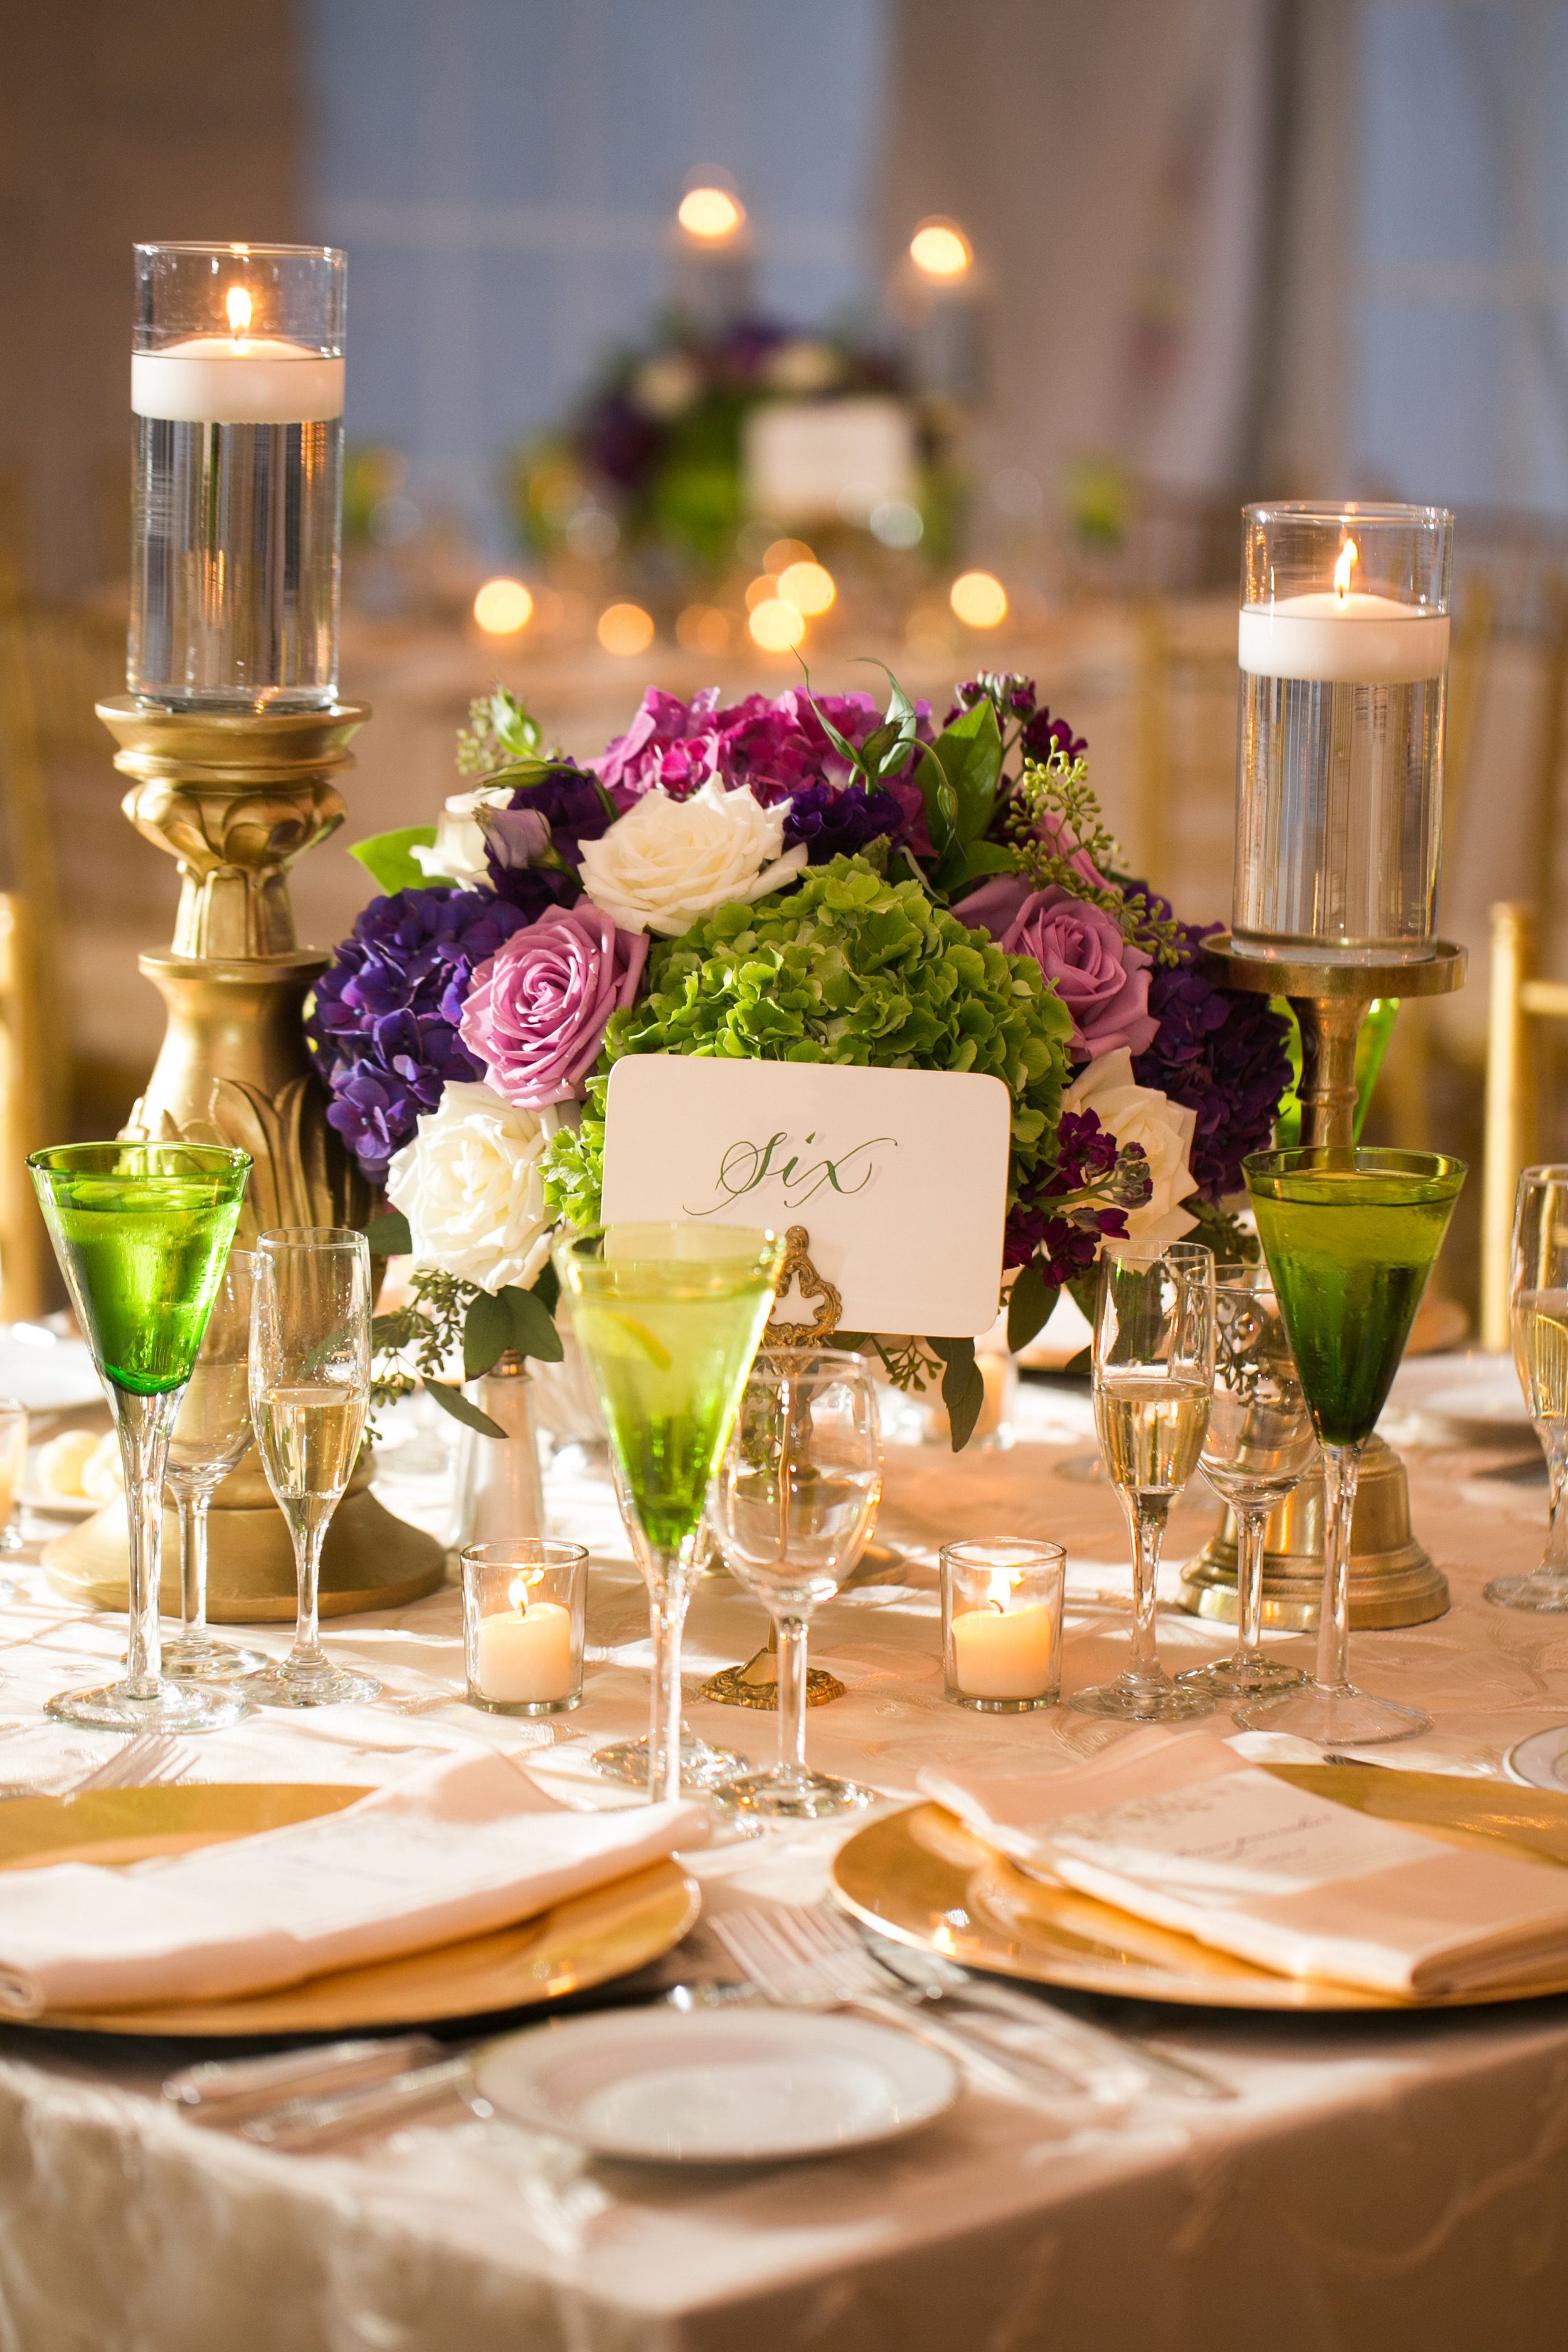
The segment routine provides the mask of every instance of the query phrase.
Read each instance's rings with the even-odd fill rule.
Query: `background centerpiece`
[[[1240,1160],[1268,1140],[1289,1077],[1285,1025],[1261,1001],[1215,986],[1196,962],[1202,935],[1122,867],[1089,783],[1084,743],[1014,674],[964,682],[942,723],[892,683],[885,710],[868,694],[814,697],[808,687],[721,708],[716,689],[685,701],[651,688],[627,732],[584,765],[546,750],[531,718],[503,690],[476,704],[458,764],[478,782],[447,803],[439,825],[377,837],[356,852],[383,887],[321,982],[310,1025],[336,1129],[392,1205],[375,1237],[419,1260],[407,1307],[382,1325],[399,1381],[438,1370],[459,1331],[469,1378],[505,1352],[557,1356],[548,1248],[557,1227],[591,1225],[599,1215],[607,1075],[628,1054],[684,1054],[994,1075],[1011,1100],[1011,1151],[999,1307],[1015,1349],[1033,1339],[1108,1234],[1168,1242],[1188,1232],[1235,1247],[1223,1201],[1241,1190]],[[863,1334],[898,1384],[920,1388],[940,1377],[957,1445],[968,1439],[983,1396],[972,1338]],[[443,1402],[471,1418],[458,1391],[435,1383]]]

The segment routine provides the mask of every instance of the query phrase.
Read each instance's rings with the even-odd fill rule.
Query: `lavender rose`
[[[1141,1055],[1152,1042],[1160,1026],[1148,1009],[1152,956],[1128,940],[1112,915],[1055,885],[1029,894],[1018,908],[999,940],[1005,951],[1031,956],[1056,990],[1073,1017],[1072,1052],[1092,1060],[1123,1046]]]
[[[578,1097],[612,1013],[631,1004],[647,956],[647,938],[623,933],[599,908],[585,898],[571,908],[552,907],[477,970],[458,1024],[462,1041],[482,1064],[490,1087],[512,1106],[532,1109]]]

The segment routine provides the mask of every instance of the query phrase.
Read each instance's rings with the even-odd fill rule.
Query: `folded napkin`
[[[1512,1987],[1568,1967],[1568,1871],[1499,1851],[1457,1847],[1313,1795],[1247,1763],[1214,1733],[1152,1728],[1131,1735],[1084,1765],[1045,1774],[989,1775],[924,1767],[919,1786],[1029,1874],[1066,1885],[1274,1972],[1412,1997]]]
[[[331,1816],[122,1869],[68,1863],[0,1874],[0,2016],[209,2000],[288,1987],[323,1973],[434,1947],[531,1917],[567,1896],[624,1876],[707,1836],[706,1816],[689,1804],[658,1804],[595,1814],[564,1811],[506,1755],[490,1752],[443,1757]]]

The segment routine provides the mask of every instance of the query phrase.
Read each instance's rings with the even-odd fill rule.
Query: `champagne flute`
[[[251,1444],[247,1364],[253,1260],[250,1252],[230,1249],[204,1337],[170,1439],[163,1485],[174,1502],[178,1519],[182,1622],[180,1633],[163,1642],[165,1671],[178,1679],[222,1682],[266,1670],[271,1662],[262,1651],[217,1642],[207,1631],[208,1509],[214,1491],[241,1461]]]
[[[1171,1505],[1195,1470],[1210,1415],[1215,1363],[1214,1255],[1203,1245],[1179,1242],[1164,1246],[1124,1242],[1102,1248],[1094,1343],[1094,1409],[1101,1451],[1128,1519],[1134,1548],[1133,1629],[1130,1661],[1115,1682],[1079,1692],[1069,1702],[1076,1710],[1141,1723],[1184,1720],[1210,1713],[1216,1702],[1213,1694],[1172,1680],[1158,1661],[1155,1631],[1159,1559]]]
[[[47,1711],[73,1723],[128,1731],[182,1732],[222,1727],[249,1712],[249,1700],[237,1691],[174,1682],[163,1675],[158,1611],[164,1469],[170,1435],[196,1357],[239,1216],[251,1162],[245,1151],[225,1146],[117,1141],[54,1147],[34,1154],[27,1163],[58,1261],[113,1412],[123,1464],[130,1541],[128,1672],[113,1685],[55,1695]]]
[[[1215,1379],[1199,1465],[1208,1484],[1233,1511],[1237,1533],[1237,1631],[1233,1654],[1177,1677],[1182,1685],[1205,1690],[1221,1705],[1303,1683],[1300,1671],[1266,1654],[1261,1646],[1262,1584],[1268,1517],[1319,1460],[1315,1433],[1267,1265],[1221,1266],[1215,1270]]]
[[[1246,1728],[1289,1732],[1330,1748],[1411,1738],[1431,1727],[1423,1711],[1362,1693],[1349,1678],[1349,1570],[1353,1511],[1361,1456],[1386,1399],[1466,1174],[1465,1163],[1442,1154],[1310,1145],[1252,1155],[1242,1163],[1262,1243],[1325,1464],[1325,1559],[1316,1675],[1304,1688],[1250,1702],[1235,1717]]]
[[[279,1666],[252,1685],[263,1704],[302,1708],[374,1697],[382,1687],[374,1676],[333,1666],[320,1644],[318,1620],[319,1561],[325,1533],[355,1465],[368,1412],[371,1372],[371,1266],[365,1235],[337,1228],[282,1228],[261,1234],[254,1256],[248,1391],[256,1442],[269,1486],[289,1528],[295,1554],[300,1604],[294,1645]]]
[[[780,1351],[757,1357],[714,1487],[712,1515],[726,1563],[736,1579],[764,1602],[778,1634],[778,1762],[774,1770],[734,1776],[718,1790],[720,1803],[767,1818],[814,1819],[874,1802],[874,1792],[805,1767],[808,1622],[815,1607],[836,1592],[858,1559],[875,1521],[881,1489],[882,1454],[876,1389],[863,1360],[845,1351]]]
[[[604,1412],[637,1555],[649,1590],[655,1671],[650,1698],[649,1798],[675,1800],[680,1788],[681,1642],[709,1486],[771,1308],[784,1246],[764,1230],[680,1223],[612,1224],[563,1239],[552,1253],[569,1312]]]
[[[1563,1507],[1568,1468],[1568,1164],[1549,1164],[1525,1169],[1520,1178],[1513,1232],[1510,1286],[1510,1319],[1514,1361],[1531,1418],[1545,1456],[1550,1482],[1550,1531],[1542,1560],[1529,1575],[1491,1580],[1484,1588],[1485,1600],[1496,1606],[1541,1613],[1568,1612],[1568,1513]]]

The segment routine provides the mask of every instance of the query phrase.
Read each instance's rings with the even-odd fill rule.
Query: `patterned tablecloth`
[[[1026,2352],[1079,2342],[1106,2352],[1236,2352],[1560,2346],[1568,2326],[1568,2000],[1436,2016],[1292,2019],[1163,2011],[1155,2030],[1236,2086],[1223,2107],[1148,2096],[1120,2112],[1047,2111],[969,2089],[944,2123],[884,2152],[759,2170],[694,2174],[596,2164],[501,2124],[440,2116],[352,2157],[284,2158],[196,2132],[163,2114],[153,2095],[171,2052],[9,2031],[0,2036],[0,2343],[34,2352]],[[1059,1759],[1108,1736],[1084,1717],[977,1717],[943,1702],[937,1653],[935,1547],[952,1536],[1005,1531],[1053,1536],[1069,1546],[1068,1688],[1113,1672],[1125,1635],[1130,1590],[1121,1518],[1108,1488],[1078,1476],[1089,1444],[1085,1397],[1026,1390],[1016,1444],[953,1459],[932,1446],[891,1448],[881,1534],[908,1557],[900,1580],[861,1586],[821,1612],[812,1649],[849,1687],[808,1722],[814,1759],[905,1799],[925,1760]],[[610,1801],[584,1762],[593,1744],[643,1723],[647,1652],[644,1601],[603,1484],[553,1479],[552,1515],[594,1548],[587,1698],[576,1716],[536,1727],[477,1714],[448,1696],[462,1682],[458,1595],[328,1629],[329,1646],[384,1677],[385,1702],[309,1717],[263,1716],[199,1746],[200,1778],[385,1780],[433,1748],[482,1740],[520,1748],[563,1796]],[[1355,1639],[1362,1678],[1433,1712],[1431,1735],[1381,1755],[1392,1766],[1495,1775],[1513,1742],[1568,1717],[1568,1623],[1487,1609],[1481,1582],[1540,1557],[1545,1482],[1508,1474],[1501,1451],[1407,1449],[1416,1528],[1452,1582],[1455,1607],[1436,1624]],[[118,1655],[123,1625],[67,1608],[25,1563],[19,1600],[0,1612],[0,1783],[49,1786],[111,1743],[37,1723],[41,1698]],[[843,1828],[826,1824],[716,1843],[690,1857],[709,1903],[816,1896]],[[760,1611],[725,1578],[699,1591],[688,1648],[689,1685],[757,1646]],[[1167,1610],[1161,1647],[1176,1667],[1216,1654],[1226,1635]],[[691,1698],[696,1728],[764,1754],[772,1720],[706,1706]],[[1195,1495],[1173,1514],[1172,1562],[1205,1540],[1214,1507]],[[700,1927],[666,1972],[712,1972],[716,1948]],[[1458,1377],[1452,1363],[1410,1370],[1405,1398]]]

